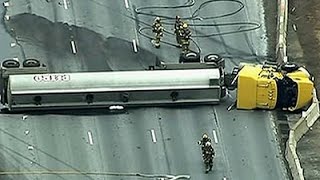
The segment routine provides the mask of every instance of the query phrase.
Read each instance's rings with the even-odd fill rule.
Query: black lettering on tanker
[[[64,74],[44,74],[42,75],[35,75],[33,78],[34,81],[39,82],[63,82],[70,81],[70,75]]]

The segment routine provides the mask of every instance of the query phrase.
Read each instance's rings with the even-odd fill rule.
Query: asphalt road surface
[[[155,175],[187,175],[194,179],[204,180],[209,179],[255,180],[288,179],[282,158],[270,113],[262,111],[251,111],[225,110],[234,100],[234,92],[221,105],[188,107],[161,107],[128,109],[126,113],[110,114],[103,110],[77,111],[65,111],[25,114],[0,114],[0,158],[1,180],[58,179],[78,180],[82,179],[109,180],[132,179],[156,179]],[[119,1],[91,0],[11,0],[8,8],[1,7],[1,13],[10,16],[10,20],[5,20],[0,30],[1,40],[1,58],[36,58],[46,64],[51,72],[102,71],[147,69],[157,58],[167,62],[178,62],[180,49],[175,47],[175,38],[172,34],[174,16],[179,15],[189,22],[193,33],[192,49],[196,51],[200,48],[202,54],[217,53],[226,57],[227,70],[231,70],[233,66],[241,61],[257,62],[267,54],[263,6],[261,0],[243,1],[244,9],[240,3],[228,1],[212,2],[202,5],[207,1],[199,0],[195,3],[178,0],[148,1],[138,0]],[[201,152],[197,142],[205,131],[213,139],[216,152],[213,171],[208,174],[204,174],[204,168],[201,158]],[[147,37],[152,36],[149,26],[157,15],[162,17],[166,31],[160,49],[155,49]],[[231,22],[243,22],[238,25],[220,25]],[[137,52],[134,52],[133,39],[137,44]],[[75,50],[71,45],[71,41],[75,42]],[[9,46],[16,41],[18,45]],[[244,22],[252,22],[250,26]]]

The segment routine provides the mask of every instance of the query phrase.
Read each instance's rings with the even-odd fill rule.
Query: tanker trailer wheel
[[[225,61],[220,55],[216,54],[209,54],[204,57],[204,62],[208,62],[208,63],[212,62],[216,64],[218,66],[224,68],[225,66]]]
[[[186,52],[188,53],[184,53],[180,54],[179,63],[194,62],[200,62],[200,54],[196,52]]]
[[[27,60],[23,61],[23,66],[26,67],[40,67],[40,61],[35,59],[25,59]]]
[[[297,64],[293,63],[284,63],[286,64],[282,64],[280,67],[280,69],[289,73],[295,71],[299,69],[299,66]]]
[[[20,66],[20,62],[16,60],[13,59],[9,59],[2,62],[2,67],[9,68],[19,68]]]

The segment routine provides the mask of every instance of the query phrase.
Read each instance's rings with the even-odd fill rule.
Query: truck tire
[[[20,66],[20,62],[16,60],[13,59],[9,59],[2,62],[2,67],[9,68],[19,68]]]
[[[225,66],[225,61],[220,55],[216,54],[209,54],[204,57],[204,62],[212,62],[216,64],[218,66],[224,68]]]
[[[184,53],[180,54],[179,63],[194,62],[200,62],[200,54],[195,52],[187,52],[189,53]]]
[[[295,71],[299,69],[299,66],[297,64],[293,63],[284,63],[286,64],[281,65],[280,69],[289,73]]]
[[[35,59],[25,59],[27,60],[23,61],[23,67],[40,67],[40,61]]]

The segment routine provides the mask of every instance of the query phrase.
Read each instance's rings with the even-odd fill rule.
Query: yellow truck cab
[[[237,109],[271,109],[280,108],[284,110],[294,111],[300,109],[309,105],[312,100],[314,84],[307,70],[306,69],[295,64],[289,63],[283,64],[282,66],[268,65],[266,64],[262,65],[241,63],[240,66],[237,77]]]

